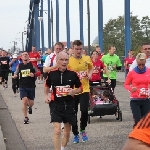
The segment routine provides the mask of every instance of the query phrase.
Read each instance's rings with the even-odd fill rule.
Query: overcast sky
[[[0,19],[1,17],[0,26],[0,47],[2,47],[5,49],[9,49],[13,44],[12,40],[13,41],[17,41],[18,45],[21,49],[21,33],[18,32],[24,32],[24,28],[28,25],[25,23],[27,19],[28,21],[29,8],[29,4],[30,0],[0,0]],[[108,21],[108,20],[112,18],[112,19],[117,18],[117,16],[125,14],[124,13],[124,0],[103,0],[103,7],[104,23],[105,25]],[[71,40],[79,39],[79,8],[78,1],[80,0],[70,0],[70,18]],[[130,0],[131,2],[131,12],[133,12],[133,15],[138,15],[139,19],[140,19],[144,16],[150,16],[150,0]],[[98,13],[97,5],[97,1],[99,0],[90,0],[91,22],[91,45],[97,34],[98,30],[97,11]],[[59,0],[60,10],[60,41],[66,41],[66,32],[65,1],[67,0]],[[84,42],[86,46],[88,42],[87,38],[88,36],[87,29],[87,6],[86,4],[87,0],[84,0]],[[46,48],[48,45],[48,38],[47,31],[48,33],[47,20],[47,16],[45,13],[44,17],[45,43]],[[44,10],[47,10],[47,0],[43,0],[44,2]],[[55,0],[53,0],[54,8],[54,21],[55,19]],[[54,25],[54,42],[56,41],[55,30],[55,22]],[[24,37],[24,42],[25,40],[25,35]]]

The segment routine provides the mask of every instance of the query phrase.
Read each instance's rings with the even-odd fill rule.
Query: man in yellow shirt
[[[88,115],[89,97],[89,91],[90,93],[89,84],[89,80],[92,74],[93,70],[93,65],[89,56],[82,55],[83,50],[83,46],[81,41],[79,40],[75,40],[72,44],[73,48],[72,46],[73,55],[71,57],[70,55],[69,61],[68,68],[76,72],[79,76],[80,80],[82,84],[83,92],[78,95],[76,95],[74,96],[74,100],[76,115],[78,111],[78,104],[80,103],[81,118],[80,119],[80,130],[83,142],[88,141],[88,137],[85,131],[86,125],[87,127]],[[79,132],[78,130],[77,121],[75,126],[72,126],[72,131],[74,135],[73,143],[79,143]]]

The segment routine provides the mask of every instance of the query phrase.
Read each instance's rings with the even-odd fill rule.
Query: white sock
[[[61,150],[66,150],[64,149],[66,148],[61,146]]]

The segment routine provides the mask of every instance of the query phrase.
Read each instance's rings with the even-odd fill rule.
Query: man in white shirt
[[[52,70],[57,68],[56,59],[56,55],[64,49],[64,45],[60,42],[57,42],[54,46],[54,53],[52,53],[46,57],[45,62],[43,66],[43,72],[46,73],[51,71]]]
[[[146,65],[145,63],[146,67],[150,68],[150,43],[143,43],[141,47],[141,52],[146,54],[147,58],[146,61]],[[137,61],[135,60],[134,60],[129,69],[129,71],[133,70],[137,65]]]
[[[45,60],[45,62],[43,66],[43,72],[46,73],[47,73],[57,68],[56,57],[56,55],[60,52],[64,50],[64,46],[61,42],[57,42],[54,46],[54,52],[47,56]],[[65,128],[64,127],[64,125],[62,122],[61,124],[61,129]],[[50,112],[52,108],[51,109],[52,105],[48,105],[50,106]]]

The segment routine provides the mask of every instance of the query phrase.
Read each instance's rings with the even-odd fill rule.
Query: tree
[[[122,56],[126,55],[125,54],[124,51],[125,47],[124,38],[125,38],[124,24],[124,16],[118,16],[118,18],[116,19],[110,19],[107,24],[105,24],[103,32],[104,32],[104,51],[107,52],[108,50],[108,46],[113,45],[116,47],[116,51],[117,55]],[[150,40],[150,20],[148,16],[142,18],[142,20],[138,19],[138,16],[132,16],[132,12],[131,15],[131,43],[132,47],[131,49],[136,51],[136,53],[139,49],[139,46],[144,42],[149,42]],[[94,43],[98,42],[98,38],[95,38]]]
[[[150,41],[150,18],[147,16],[143,17],[142,16],[141,24],[141,28],[143,33],[144,39],[145,43],[146,42]]]

